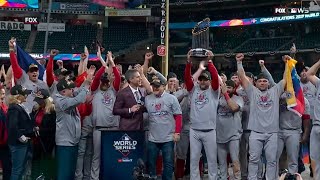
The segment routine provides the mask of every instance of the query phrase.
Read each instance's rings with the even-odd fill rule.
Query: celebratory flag
[[[286,81],[286,85],[287,99],[286,97],[287,106],[288,110],[293,112],[300,116],[300,117],[303,115],[305,107],[304,97],[302,89],[300,85],[300,79],[297,73],[295,66],[297,62],[296,60],[292,59],[291,59],[287,61],[286,66],[287,70],[288,70],[285,75]]]
[[[305,144],[301,144],[301,151],[302,159],[304,164],[309,164],[310,163],[309,154],[309,150],[308,145]]]
[[[43,80],[43,76],[45,71],[45,68],[41,65],[33,58],[26,52],[20,47],[18,45],[16,46],[17,58],[18,62],[20,67],[26,72],[28,72],[30,64],[36,64],[38,66],[39,72],[39,78],[37,79]]]

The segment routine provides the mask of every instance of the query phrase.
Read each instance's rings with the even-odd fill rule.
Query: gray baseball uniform
[[[26,88],[26,89],[31,90],[32,90],[32,93],[29,95],[28,96],[25,103],[23,103],[26,108],[26,110],[29,112],[27,113],[31,113],[33,108],[36,103],[34,100],[35,94],[39,89],[44,89],[49,90],[47,84],[44,82],[40,80],[37,80],[37,82],[34,82],[30,80],[28,74],[26,74],[23,70],[23,74],[20,79],[17,80],[17,84],[19,84]]]
[[[182,111],[182,118],[183,122],[182,125],[182,130],[180,135],[180,139],[176,144],[176,154],[178,159],[181,159],[186,160],[187,158],[188,149],[189,145],[189,140],[190,120],[190,102],[188,96],[189,93],[188,92],[186,89],[182,89],[178,91],[173,94],[178,98],[183,97],[182,102],[181,100],[180,104]]]
[[[91,178],[91,164],[93,152],[92,153],[93,145],[93,136],[92,138],[93,130],[92,121],[92,117],[91,115],[85,117],[81,128],[81,135],[78,150],[78,154],[77,165],[75,175],[75,180],[90,180]]]
[[[227,153],[230,152],[231,159],[234,164],[234,175],[235,179],[241,179],[241,174],[239,160],[239,148],[240,138],[242,133],[241,116],[241,111],[244,105],[243,99],[238,96],[234,95],[230,98],[240,107],[240,110],[236,112],[233,112],[228,105],[225,97],[220,97],[219,102],[217,120],[217,132],[218,158],[219,162],[220,174],[221,179],[227,179],[227,172],[228,168],[227,163]]]
[[[168,93],[164,92],[161,96],[162,97],[157,97],[153,94],[146,96],[145,101],[145,106],[148,112],[149,116],[149,141],[156,143],[162,143],[166,142],[173,141],[173,135],[175,131],[175,122],[174,115],[182,114],[180,105],[176,97]]]
[[[94,97],[92,103],[92,121],[94,130],[93,135],[93,149],[94,151],[92,159],[91,170],[91,179],[94,180],[99,180],[100,166],[101,143],[101,132],[98,128],[107,128],[110,130],[117,130],[119,125],[119,116],[115,116],[112,112],[116,97],[116,92],[114,88],[113,87],[109,87],[106,91],[102,91],[98,88],[94,93]]]
[[[84,87],[83,87],[78,90],[77,96],[73,97],[69,97],[63,96],[60,94],[55,94],[54,102],[56,109],[56,145],[61,146],[74,146],[78,145],[80,139],[81,131],[81,127],[80,116],[76,107],[85,101],[88,90]]]
[[[279,160],[283,150],[284,146],[286,146],[286,150],[288,158],[288,169],[290,174],[298,173],[298,161],[300,146],[300,140],[302,129],[302,118],[293,112],[288,110],[287,108],[286,97],[286,93],[283,93],[280,100],[280,131],[278,135],[278,147],[277,158],[279,162]],[[310,112],[310,106],[308,101],[305,97],[305,114],[309,114]]]
[[[263,150],[264,150],[267,162],[266,173],[266,179],[277,179],[276,171],[277,157],[276,153],[272,152],[277,149],[277,145],[279,126],[279,99],[284,90],[284,86],[283,81],[281,81],[271,88],[265,91],[261,91],[255,87],[251,84],[245,89],[248,95],[250,103],[250,112],[248,128],[251,130],[251,134],[249,138],[249,155],[250,153],[249,162],[249,169],[248,180],[257,179],[258,168],[258,164]]]
[[[50,88],[49,86],[49,90],[50,94],[54,94],[58,93],[57,88],[56,86],[58,82],[56,81],[55,80],[51,86]]]
[[[311,113],[310,115],[311,119],[314,119],[314,103],[316,95],[316,91],[317,91],[315,86],[309,81],[305,84],[301,82],[300,84],[303,90],[304,96],[309,102],[310,106],[310,113]]]
[[[189,95],[191,101],[190,106],[190,123],[191,121],[190,130],[190,173],[190,179],[195,180],[200,180],[199,166],[199,162],[201,154],[202,146],[204,146],[207,157],[208,165],[208,176],[209,180],[213,180],[217,178],[217,155],[216,132],[216,125],[217,111],[219,100],[220,91],[218,90],[214,91],[210,86],[208,90],[201,90],[198,84],[195,84],[192,90]]]
[[[310,140],[310,156],[313,161],[315,161],[316,165],[315,173],[314,175],[314,179],[320,179],[320,152],[319,148],[320,140],[320,109],[319,111],[320,103],[320,80],[318,79],[317,78],[316,87],[316,95],[314,101],[314,110],[313,108],[314,113],[314,117],[313,122],[312,120],[313,126],[311,131]]]
[[[248,160],[249,142],[250,130],[248,130],[248,126],[250,110],[250,104],[249,99],[243,87],[241,86],[239,86],[236,91],[237,94],[243,99],[244,103],[244,105],[242,109],[242,120],[241,122],[243,131],[240,142],[240,154],[239,158],[240,162],[242,179],[247,179],[248,173]]]

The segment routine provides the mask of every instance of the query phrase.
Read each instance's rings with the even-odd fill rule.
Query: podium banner
[[[138,159],[143,159],[144,152],[145,136],[145,131],[101,131],[101,171],[100,175],[102,180],[124,179],[127,180],[133,179],[133,170],[137,165]]]

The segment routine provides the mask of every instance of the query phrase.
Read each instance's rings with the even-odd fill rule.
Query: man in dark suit
[[[142,67],[141,66],[136,69],[130,69],[125,73],[125,77],[129,85],[125,88],[118,92],[114,106],[113,111],[113,115],[120,115],[119,129],[126,131],[143,130],[143,112],[145,111],[144,102],[144,94],[139,88],[142,83],[148,92],[150,92],[150,85],[148,81],[143,73]]]

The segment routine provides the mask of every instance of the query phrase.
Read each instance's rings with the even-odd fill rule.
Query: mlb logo
[[[130,138],[126,133],[122,138],[123,141],[129,141],[130,139]]]
[[[298,12],[298,8],[291,8],[291,12],[289,13],[296,14]]]

